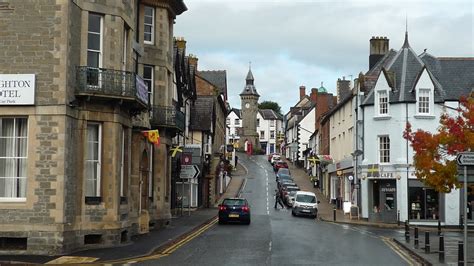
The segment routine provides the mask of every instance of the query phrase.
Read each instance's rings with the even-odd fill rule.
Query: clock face
[[[249,108],[251,106],[249,105],[251,104],[247,103],[245,105],[246,108]]]

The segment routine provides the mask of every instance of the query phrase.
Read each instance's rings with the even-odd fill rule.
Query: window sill
[[[26,198],[0,198],[0,203],[22,203],[26,202]]]
[[[418,119],[434,119],[437,117],[433,115],[423,114],[417,114],[413,116]]]
[[[90,205],[100,205],[102,201],[102,198],[100,197],[85,197],[85,204]]]
[[[382,116],[374,116],[373,119],[376,120],[390,120],[391,118],[391,116],[389,115],[386,115]]]

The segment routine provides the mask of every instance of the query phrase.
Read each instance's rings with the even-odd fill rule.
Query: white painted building
[[[279,153],[279,149],[282,139],[279,140],[278,138],[283,132],[283,119],[280,114],[271,109],[259,109],[259,112],[257,114],[257,132],[259,135],[260,147],[267,155],[275,152]]]
[[[238,128],[241,128],[242,126],[241,112],[240,109],[232,108],[226,118],[227,131],[226,138],[226,144],[234,144],[234,147],[237,148],[241,145],[239,142],[240,138],[238,130]]]
[[[421,129],[426,131],[437,132],[440,114],[453,112],[450,107],[457,108],[459,96],[472,92],[474,81],[474,60],[463,58],[437,58],[425,52],[418,56],[408,44],[408,34],[406,34],[404,44],[398,52],[391,50],[365,75],[361,88],[365,93],[359,109],[361,124],[359,133],[363,138],[360,175],[361,179],[361,199],[362,217],[371,221],[393,223],[397,222],[398,216],[401,221],[408,220],[412,224],[437,224],[438,220],[447,225],[459,225],[461,199],[459,190],[454,190],[450,193],[439,193],[426,186],[414,176],[413,159],[413,150],[407,140],[402,137],[407,121],[411,124],[414,131]]]

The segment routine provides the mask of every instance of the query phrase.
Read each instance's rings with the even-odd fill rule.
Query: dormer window
[[[421,114],[430,114],[430,94],[431,90],[429,89],[419,89],[418,94],[417,100],[418,108],[418,113]]]
[[[388,115],[389,111],[388,100],[388,95],[387,91],[378,91],[378,105],[379,115]]]

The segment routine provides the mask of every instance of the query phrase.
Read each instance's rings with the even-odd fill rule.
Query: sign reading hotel
[[[35,74],[0,74],[0,105],[34,105],[35,93]]]

